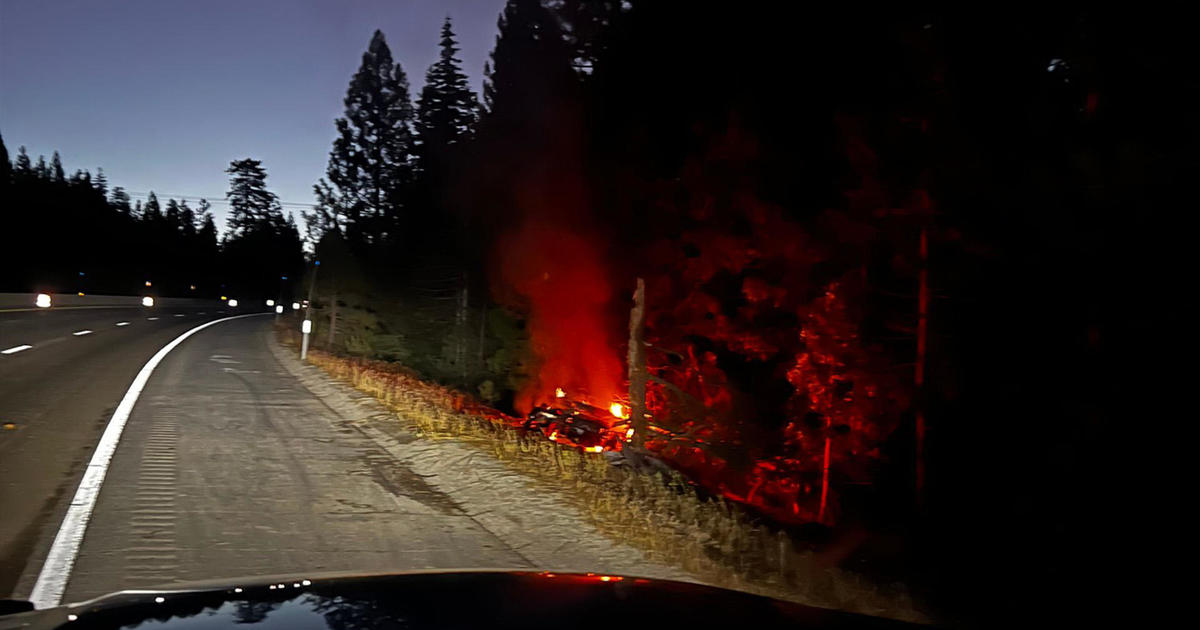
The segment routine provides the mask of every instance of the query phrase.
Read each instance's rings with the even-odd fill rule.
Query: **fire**
[[[630,411],[628,407],[618,402],[613,402],[609,408],[610,413],[615,417],[621,419],[628,419],[630,416]]]
[[[610,306],[614,293],[606,263],[605,249],[591,238],[592,233],[579,225],[559,226],[563,209],[542,207],[544,199],[530,199],[530,212],[546,218],[532,219],[502,237],[495,252],[497,263],[492,283],[497,298],[524,313],[531,349],[535,357],[536,371],[517,393],[512,406],[522,414],[527,414],[534,405],[559,398],[557,390],[571,393],[572,398],[601,401],[618,398],[624,389],[624,369],[618,353],[620,322],[612,319]]]
[[[560,387],[559,387],[555,389],[555,397],[558,398],[565,398],[566,396],[566,392]]]
[[[604,450],[603,446],[597,445],[598,446],[587,447],[585,450],[589,452],[600,453]]]

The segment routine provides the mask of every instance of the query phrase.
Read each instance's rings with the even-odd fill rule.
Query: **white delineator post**
[[[302,324],[302,338],[301,355],[300,357],[302,361],[306,359],[309,343],[310,334],[312,329],[312,322],[310,317],[310,313],[313,301],[317,271],[319,270],[320,260],[315,260],[308,298],[305,308],[304,320]]]

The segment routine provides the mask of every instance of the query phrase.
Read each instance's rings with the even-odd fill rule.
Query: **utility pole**
[[[304,319],[302,325],[302,334],[301,359],[302,361],[306,359],[312,327],[312,323],[310,315],[314,297],[315,285],[320,263],[320,260],[314,260],[313,274],[311,279]]]
[[[645,417],[646,384],[648,376],[644,335],[645,305],[645,290],[644,281],[640,276],[637,280],[629,327],[630,332],[628,356],[630,387],[629,391],[630,401],[630,422],[634,432],[631,438],[631,445],[640,448],[644,446],[647,431]]]

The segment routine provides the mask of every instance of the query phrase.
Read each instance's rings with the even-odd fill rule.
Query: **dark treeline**
[[[229,230],[220,238],[208,200],[202,199],[194,208],[185,200],[160,200],[153,191],[135,203],[121,186],[110,187],[101,169],[94,175],[82,169],[67,177],[57,151],[48,164],[42,156],[34,163],[22,145],[11,162],[0,138],[0,221],[9,236],[0,251],[0,291],[105,294],[211,298],[226,295],[245,299],[288,296],[303,264],[300,236],[290,217],[285,219],[273,194],[267,191],[262,166],[254,160],[235,161],[230,168],[231,177]]]
[[[647,277],[651,338],[702,354],[753,411],[744,431],[769,436],[787,422],[793,392],[784,375],[796,362],[796,328],[850,330],[863,355],[883,362],[876,381],[908,383],[876,460],[872,488],[844,519],[899,544],[895,565],[943,611],[1026,611],[1079,603],[1101,586],[1091,570],[1096,547],[1132,472],[1100,458],[1126,407],[1113,393],[1152,386],[1121,367],[1154,363],[1126,335],[1163,317],[1141,303],[1173,283],[1182,233],[1170,233],[1171,190],[1188,163],[1173,137],[1187,101],[1172,97],[1171,56],[1153,27],[1131,17],[1044,9],[985,16],[894,11],[867,16],[830,8],[795,10],[761,2],[734,12],[695,3],[653,1],[509,0],[479,99],[466,86],[449,23],[443,30],[442,55],[413,106],[406,74],[377,31],[350,84],[325,178],[315,186],[321,205],[307,220],[322,266],[318,344],[401,362],[508,406],[537,370],[537,294],[510,266],[532,250],[555,251],[558,270],[602,269],[571,277],[604,282],[612,294],[613,356],[622,356],[620,335],[634,277]],[[788,352],[736,346],[728,329],[745,316],[755,329],[774,327]],[[915,496],[917,412],[928,427],[920,455],[927,482]],[[927,340],[917,347],[921,269],[927,270]],[[715,304],[694,323],[684,307]],[[762,307],[772,301],[799,304],[791,313]],[[560,302],[588,298],[564,287]],[[545,227],[531,239],[520,231],[529,224]]]

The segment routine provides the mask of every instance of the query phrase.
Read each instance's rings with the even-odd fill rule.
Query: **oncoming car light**
[[[230,298],[227,302],[228,306],[233,307],[237,307],[238,305],[238,300],[236,299]]]
[[[52,300],[50,295],[45,293],[41,293],[36,296],[35,305],[40,308],[48,308],[52,305]]]
[[[141,302],[143,306],[148,307],[154,306],[154,298],[149,296],[143,297]]]

